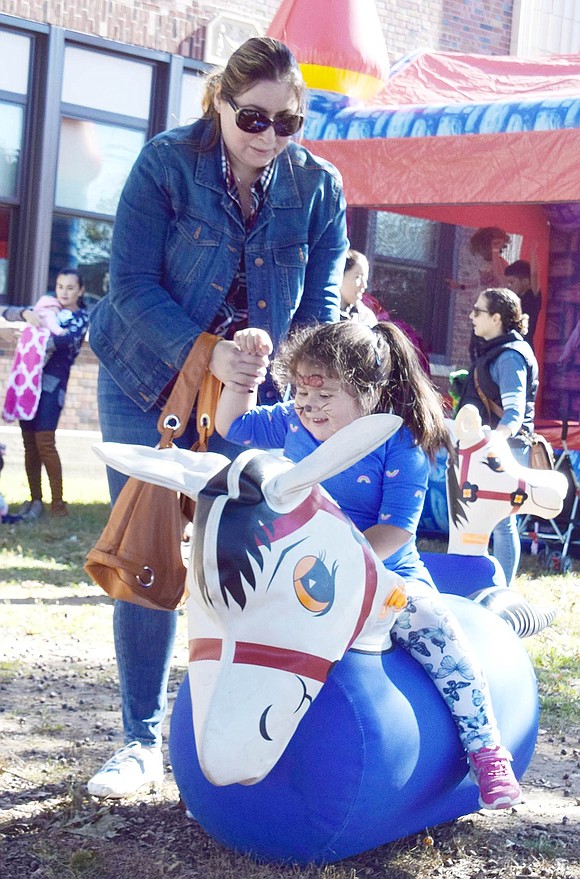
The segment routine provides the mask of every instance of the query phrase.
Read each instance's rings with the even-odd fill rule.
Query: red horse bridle
[[[233,659],[233,664],[245,664],[271,668],[292,673],[324,683],[335,661],[312,654],[265,644],[236,641]],[[280,518],[279,522],[284,521],[284,527],[276,528],[274,539],[278,539],[292,532],[312,518],[314,511],[323,510],[344,519],[343,514],[318,491],[314,489],[309,497],[293,511]],[[365,565],[365,589],[357,620],[346,649],[350,648],[360,633],[370,613],[376,593],[378,582],[376,563],[365,540],[362,540],[360,544],[363,553]],[[222,652],[222,640],[215,638],[197,638],[189,641],[189,661],[220,660]]]
[[[460,470],[458,482],[462,500],[469,503],[474,502],[479,499],[486,500],[508,500],[512,506],[510,514],[518,511],[528,496],[526,489],[527,485],[526,481],[518,478],[518,486],[516,490],[510,493],[484,490],[477,485],[469,482],[467,477],[471,463],[472,455],[487,445],[489,441],[486,437],[477,443],[465,449],[459,448],[457,449],[460,460]]]

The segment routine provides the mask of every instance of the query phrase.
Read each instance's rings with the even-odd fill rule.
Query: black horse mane
[[[248,586],[255,590],[254,564],[263,569],[263,549],[270,549],[274,523],[281,515],[272,510],[265,500],[261,488],[263,482],[273,468],[279,470],[279,460],[265,452],[251,459],[239,475],[239,497],[227,499],[218,524],[216,553],[220,587],[224,604],[229,607],[230,598],[243,609],[246,603],[246,590]],[[197,526],[200,532],[194,549],[198,582],[206,601],[210,602],[203,567],[202,547],[209,511],[217,497],[227,494],[227,475],[233,465],[229,465],[212,478],[198,496],[196,516]]]
[[[461,521],[466,522],[468,518],[466,511],[466,505],[462,500],[462,495],[457,476],[459,468],[459,459],[458,452],[459,444],[457,443],[454,448],[453,452],[449,454],[447,469],[447,489],[451,520],[457,528]]]

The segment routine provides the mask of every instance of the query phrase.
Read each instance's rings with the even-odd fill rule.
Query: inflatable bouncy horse
[[[467,762],[449,712],[426,673],[402,648],[393,646],[389,635],[400,579],[386,570],[361,534],[318,484],[379,445],[401,422],[394,416],[373,414],[343,429],[297,465],[264,451],[245,450],[232,462],[218,454],[105,443],[97,449],[107,463],[124,473],[183,492],[197,501],[188,576],[189,674],[179,690],[171,721],[170,754],[175,778],[189,813],[220,843],[264,861],[330,863],[479,809],[478,790],[468,776]],[[514,772],[520,778],[532,757],[539,724],[535,675],[513,622],[462,596],[449,595],[446,600],[459,618],[485,669],[504,745],[512,752]],[[468,411],[465,436],[459,435],[459,452],[470,447],[469,482],[473,465],[483,466],[491,491],[504,497],[488,527],[512,510],[555,516],[567,489],[553,476],[519,467],[500,438],[482,431]],[[462,521],[469,527],[469,506]]]

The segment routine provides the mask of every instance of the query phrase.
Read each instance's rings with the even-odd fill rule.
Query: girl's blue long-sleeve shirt
[[[362,532],[376,524],[392,525],[407,531],[412,535],[404,545],[384,562],[387,568],[405,577],[413,577],[434,585],[417,551],[415,537],[427,489],[430,467],[426,454],[415,442],[410,431],[404,426],[381,446],[341,473],[323,482],[323,486]],[[321,444],[304,427],[295,411],[293,402],[259,406],[235,420],[226,436],[230,442],[266,449],[282,449],[286,457],[295,462],[303,459]]]

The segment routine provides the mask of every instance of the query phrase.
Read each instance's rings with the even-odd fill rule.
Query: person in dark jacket
[[[479,411],[483,422],[507,440],[516,459],[527,467],[529,460],[529,438],[534,428],[535,403],[538,387],[538,365],[532,348],[523,338],[527,328],[527,317],[523,315],[519,296],[506,288],[488,288],[481,293],[469,315],[475,335],[482,340],[481,348],[469,372],[458,408],[468,403],[474,404]],[[521,549],[515,516],[509,516],[498,524],[493,532],[493,552],[505,573],[507,585],[511,584],[519,566]]]
[[[537,269],[534,258],[531,263],[525,260],[518,260],[510,264],[505,270],[505,285],[519,296],[521,303],[522,313],[528,316],[528,326],[525,339],[534,349],[534,341],[537,323],[542,305],[542,294],[540,289]]]

